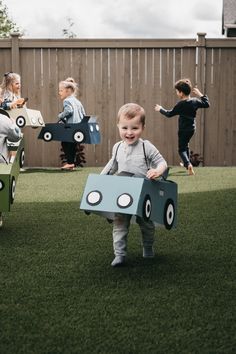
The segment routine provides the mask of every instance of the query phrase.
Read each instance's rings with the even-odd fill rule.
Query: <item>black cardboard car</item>
[[[38,139],[42,139],[46,142],[49,142],[53,140],[67,142],[74,142],[88,144],[99,144],[101,139],[100,134],[100,129],[95,116],[84,116],[80,123],[49,123],[44,126],[41,130],[38,136]]]

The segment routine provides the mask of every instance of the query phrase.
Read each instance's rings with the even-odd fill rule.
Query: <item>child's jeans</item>
[[[129,230],[130,222],[132,215],[122,214],[116,214],[113,224],[113,244],[114,252],[115,256],[126,256],[127,250],[127,238]],[[153,221],[147,221],[137,216],[136,220],[139,225],[141,231],[142,237],[142,241],[143,247],[152,247],[154,241],[155,227]]]

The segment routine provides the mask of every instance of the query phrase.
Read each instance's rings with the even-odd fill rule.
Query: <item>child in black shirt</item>
[[[193,88],[189,79],[182,79],[177,81],[175,85],[176,93],[180,101],[176,104],[172,110],[166,110],[161,106],[157,104],[155,106],[155,111],[157,111],[169,118],[179,114],[178,129],[178,151],[181,158],[185,167],[188,171],[189,175],[194,175],[194,171],[190,159],[189,142],[193,135],[196,129],[195,119],[197,110],[199,108],[209,108],[209,101],[207,96],[202,94],[197,87]],[[197,97],[190,97],[191,90]]]

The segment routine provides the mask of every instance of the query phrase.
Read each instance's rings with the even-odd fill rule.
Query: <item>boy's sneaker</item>
[[[125,263],[125,256],[115,256],[115,257],[111,264],[112,267],[116,267],[123,266]]]
[[[153,258],[154,256],[154,250],[152,246],[146,246],[144,247],[143,248],[143,258]]]
[[[188,174],[191,175],[195,175],[192,164],[189,164],[188,167]]]

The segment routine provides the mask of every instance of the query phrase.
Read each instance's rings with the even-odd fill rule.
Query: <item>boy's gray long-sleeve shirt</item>
[[[164,169],[167,168],[167,164],[165,160],[155,146],[151,142],[147,140],[140,139],[133,144],[126,144],[124,141],[118,142],[113,146],[112,157],[100,174],[111,174],[123,172],[128,172],[133,174],[138,177],[145,177],[149,168],[153,168],[154,169],[164,167]],[[144,148],[142,147],[144,142]],[[146,154],[147,162],[145,156]]]
[[[5,163],[7,159],[8,161],[8,156],[7,139],[10,141],[15,142],[19,141],[22,136],[22,134],[20,128],[7,117],[4,115],[0,114],[0,163]]]

